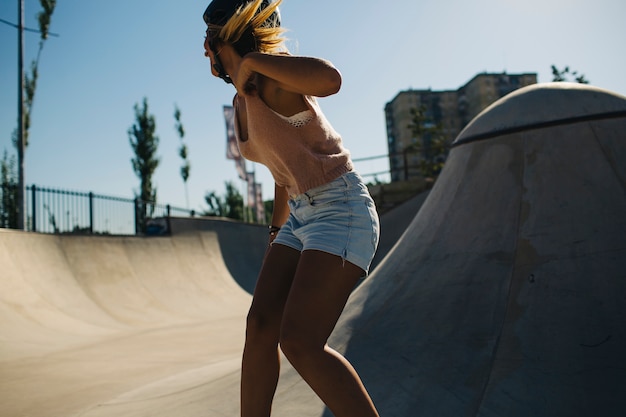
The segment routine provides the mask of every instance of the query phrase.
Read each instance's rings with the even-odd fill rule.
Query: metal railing
[[[40,187],[34,185],[26,187],[26,230],[44,233],[97,234],[131,235],[157,232],[149,227],[151,220],[157,218],[167,218],[173,215],[194,217],[195,211],[140,200],[101,195],[90,192],[79,192]],[[15,186],[0,186],[0,227],[9,228],[16,227],[17,211],[14,196],[17,190]]]
[[[163,230],[163,226],[159,226],[153,219],[166,219],[173,215],[181,217],[193,217],[196,213],[192,210],[183,209],[167,205],[133,199],[101,195],[90,192],[80,192],[40,187],[33,185],[26,187],[25,199],[26,209],[25,230],[46,233],[135,235],[133,234],[155,234]],[[355,164],[363,166],[359,170],[365,178],[372,179],[375,184],[400,181],[419,176],[418,165],[415,160],[407,155],[418,154],[413,150],[406,150],[401,153],[354,159]],[[0,183],[0,228],[17,228],[17,186],[13,184],[9,185]],[[396,157],[392,167],[382,171],[368,172],[368,162],[383,159],[389,160]]]

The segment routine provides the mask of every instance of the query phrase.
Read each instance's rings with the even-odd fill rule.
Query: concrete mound
[[[355,293],[333,339],[360,370],[383,416],[508,416],[622,416],[626,407],[626,244],[626,98],[597,88],[575,84],[553,83],[523,88],[495,103],[476,118],[458,137],[444,170],[422,208],[393,251]]]

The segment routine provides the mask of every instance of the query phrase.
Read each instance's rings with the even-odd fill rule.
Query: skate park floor
[[[172,219],[173,235],[161,237],[65,236],[35,234],[0,229],[0,264],[2,271],[0,298],[0,416],[20,416],[173,415],[214,415],[236,415],[238,387],[233,385],[231,398],[215,398],[222,410],[209,410],[200,400],[195,411],[193,398],[211,399],[211,385],[221,385],[225,376],[236,379],[239,371],[246,315],[267,236],[266,228],[222,220],[190,219]],[[381,240],[388,250],[424,200],[423,194],[405,203],[398,212],[389,214],[381,221],[391,228]]]
[[[520,89],[486,109],[460,134],[433,189],[381,220],[383,230],[389,230],[375,269],[354,291],[329,342],[355,365],[384,417],[436,416],[440,417],[623,416],[626,405],[626,255],[626,98],[594,87],[552,83]],[[228,222],[173,223],[171,236],[141,237],[47,235],[0,230],[0,416],[5,417],[94,417],[239,416],[239,371],[250,292],[267,237],[267,228]],[[333,416],[284,359],[272,416],[328,417]]]

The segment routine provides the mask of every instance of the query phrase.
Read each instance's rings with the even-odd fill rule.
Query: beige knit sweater
[[[314,97],[304,96],[307,105],[313,113],[313,118],[304,125],[297,127],[268,107],[257,94],[249,96],[235,96],[234,100],[237,143],[241,153],[246,159],[263,164],[269,169],[276,183],[285,187],[290,195],[301,194],[313,188],[323,185],[352,170],[353,166],[349,151],[343,147],[341,137],[333,128],[325,117]],[[242,106],[247,116],[247,137],[242,136],[239,128],[238,115]]]

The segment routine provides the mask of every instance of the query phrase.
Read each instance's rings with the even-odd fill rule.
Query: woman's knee
[[[253,308],[251,308],[247,315],[246,324],[246,341],[248,342],[270,344],[275,346],[279,344],[280,321],[280,315],[259,311]]]
[[[325,342],[316,341],[311,334],[302,329],[284,324],[283,325],[280,332],[279,341],[281,350],[293,365],[297,367],[299,364],[303,364],[314,357],[319,352],[323,351]]]

